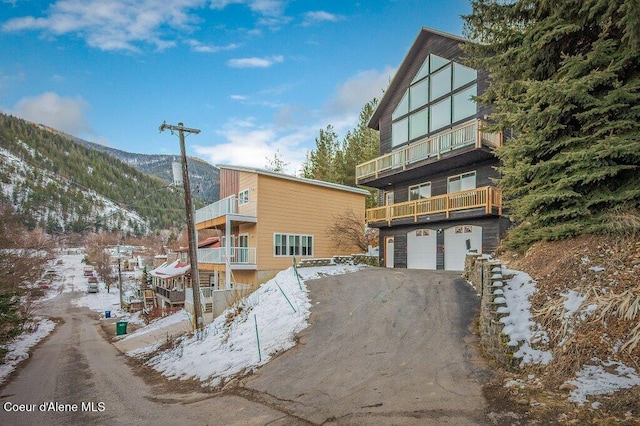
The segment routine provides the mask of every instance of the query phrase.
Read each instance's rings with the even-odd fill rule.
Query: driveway
[[[356,273],[322,278],[308,283],[312,307],[309,327],[300,335],[298,345],[276,358],[229,392],[263,404],[313,424],[486,424],[483,413],[486,407],[481,388],[490,375],[488,367],[481,358],[472,326],[480,302],[474,290],[455,273],[439,271],[399,270],[376,268],[367,268]]]

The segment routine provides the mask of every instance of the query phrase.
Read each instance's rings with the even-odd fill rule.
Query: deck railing
[[[412,164],[433,157],[439,158],[442,154],[458,149],[474,145],[478,148],[482,146],[499,147],[502,143],[502,133],[490,133],[482,131],[482,122],[478,119],[416,142],[397,150],[356,166],[356,181],[372,177],[378,177],[381,172],[405,169]]]
[[[156,287],[155,290],[156,293],[166,298],[171,302],[175,303],[184,302],[185,300],[185,292],[178,290],[171,290],[165,289],[161,287]]]
[[[238,201],[236,196],[229,196],[195,211],[195,223],[199,223],[229,214],[235,214],[238,210]]]
[[[256,247],[231,247],[229,250],[229,263],[242,264],[256,264]],[[225,264],[225,247],[220,248],[200,249],[197,250],[198,261],[203,263],[218,264]]]
[[[459,192],[415,200],[369,209],[366,212],[366,221],[369,223],[385,221],[389,223],[395,219],[411,217],[417,222],[418,216],[442,213],[448,218],[451,212],[479,208],[484,208],[486,213],[489,214],[493,211],[493,208],[497,208],[498,214],[502,214],[502,198],[500,189],[495,187],[488,186]]]

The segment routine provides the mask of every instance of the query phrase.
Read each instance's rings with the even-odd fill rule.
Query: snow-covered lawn
[[[235,307],[230,308],[208,325],[200,336],[183,337],[174,348],[157,354],[149,360],[148,364],[166,376],[173,379],[188,379],[193,378],[201,381],[203,386],[217,386],[241,372],[248,372],[268,362],[273,356],[294,346],[296,334],[307,327],[311,307],[305,282],[324,275],[344,274],[358,270],[358,266],[335,265],[335,266],[303,268],[299,269],[300,281],[296,278],[293,268],[282,271],[274,278],[264,284]]]

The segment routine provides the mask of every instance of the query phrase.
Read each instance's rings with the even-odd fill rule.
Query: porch
[[[502,215],[502,197],[500,188],[488,186],[479,188],[415,200],[369,209],[367,209],[365,219],[368,224],[374,224],[378,222],[386,222],[389,226],[394,219],[412,218],[414,222],[418,222],[418,217],[427,215],[444,214],[444,218],[449,218],[452,212],[483,208],[486,214]]]
[[[502,145],[502,133],[490,133],[482,130],[483,122],[479,120],[475,120],[418,141],[356,166],[356,182],[362,185],[371,184],[380,177],[410,169],[426,161],[437,161],[449,154],[461,153],[467,150],[479,149],[485,147],[496,148]]]

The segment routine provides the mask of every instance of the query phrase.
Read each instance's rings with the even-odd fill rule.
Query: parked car
[[[89,284],[88,282],[88,288],[87,292],[90,293],[98,293],[98,285],[99,284],[90,282]]]
[[[94,274],[92,266],[88,266],[84,267],[84,276],[92,276]]]
[[[96,276],[89,276],[88,279],[88,283],[98,283],[98,280]]]

